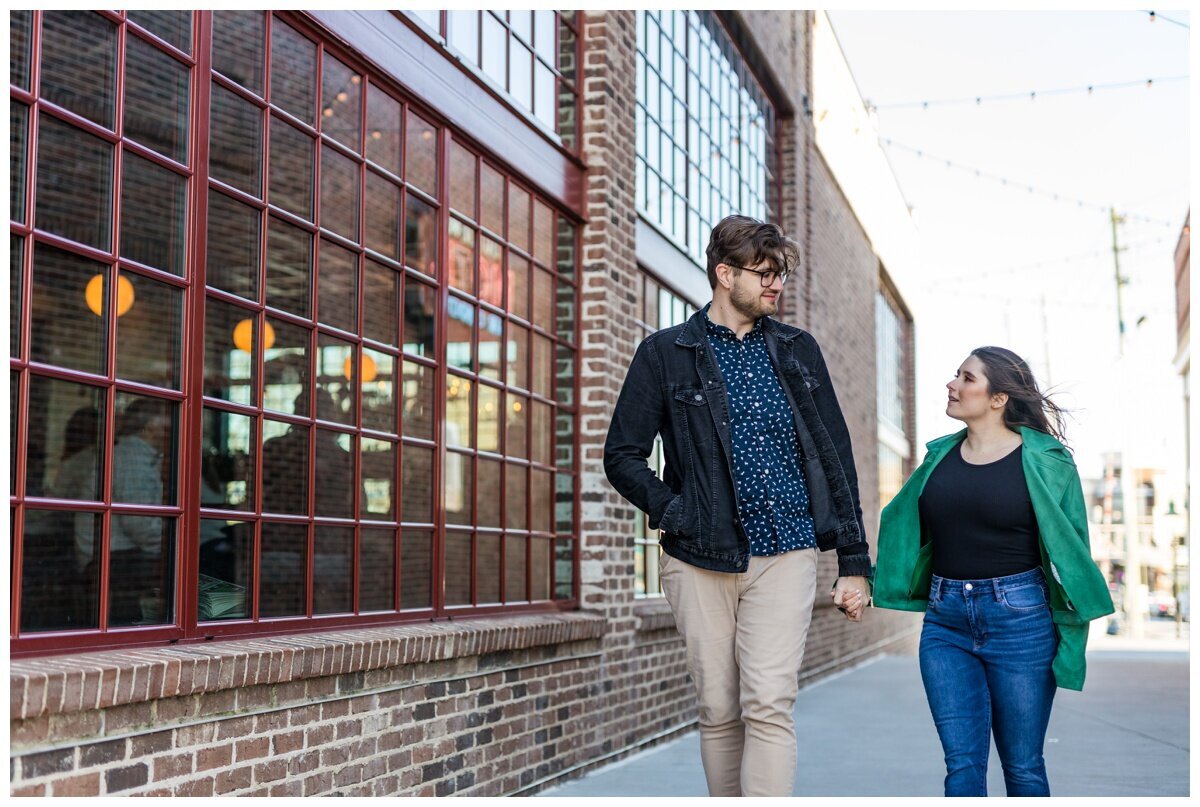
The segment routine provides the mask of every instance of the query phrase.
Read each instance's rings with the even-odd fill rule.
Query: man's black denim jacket
[[[663,530],[661,545],[668,554],[698,567],[721,572],[741,572],[749,568],[750,544],[739,518],[734,479],[726,387],[705,332],[702,310],[682,324],[656,332],[639,344],[617,402],[605,444],[604,465],[608,480],[623,497],[648,514],[650,527]],[[770,357],[791,407],[820,550],[837,549],[840,576],[871,576],[871,563],[864,529],[850,438],[819,347],[810,333],[764,317],[764,334]],[[646,463],[656,435],[661,433],[665,459],[664,479],[660,480]]]

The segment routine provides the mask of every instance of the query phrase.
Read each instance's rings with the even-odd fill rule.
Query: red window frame
[[[259,200],[211,178],[209,153],[211,120],[210,93],[214,82],[253,104],[264,121],[279,117],[315,136],[313,178],[314,209],[320,197],[319,153],[329,138],[213,71],[213,12],[202,11],[192,14],[192,53],[188,56],[126,18],[125,12],[94,12],[118,25],[115,131],[110,132],[40,97],[41,12],[33,12],[28,91],[10,84],[10,98],[28,105],[25,221],[10,221],[10,235],[25,238],[21,274],[21,354],[10,358],[10,371],[19,379],[19,428],[14,446],[16,493],[9,496],[14,534],[11,574],[10,651],[15,657],[72,650],[202,641],[214,638],[303,632],[307,630],[423,621],[467,613],[475,615],[574,609],[579,598],[579,373],[571,374],[569,405],[556,400],[556,344],[567,344],[576,369],[579,361],[580,249],[579,215],[561,207],[509,172],[484,146],[456,136],[436,111],[409,97],[390,79],[323,34],[322,29],[301,13],[267,12],[262,72],[264,88],[271,78],[271,26],[278,18],[318,45],[315,87],[319,98],[322,91],[321,72],[326,50],[362,77],[363,91],[376,86],[402,105],[401,120],[407,120],[409,108],[434,126],[438,141],[438,190],[434,202],[437,219],[437,277],[430,277],[400,261],[371,252],[370,259],[398,272],[398,290],[417,278],[435,290],[437,304],[434,361],[424,360],[403,352],[403,304],[397,314],[397,345],[392,347],[372,343],[361,334],[347,334],[320,326],[310,305],[309,319],[266,306],[267,222],[274,216],[313,234],[310,300],[315,300],[319,281],[317,246],[323,237],[355,252],[359,294],[356,315],[361,323],[367,248],[364,243],[366,156],[362,153],[367,131],[367,101],[362,99],[358,156],[359,187],[358,242],[353,244],[319,229],[316,214],[310,224],[269,204],[263,191],[268,182],[270,142],[265,125],[261,130]],[[557,532],[554,510],[551,515],[549,541],[549,599],[506,604],[477,604],[474,549],[472,553],[472,605],[446,606],[444,577],[447,525],[440,493],[447,448],[443,433],[446,386],[450,374],[447,358],[447,300],[452,296],[467,300],[467,295],[449,290],[449,150],[452,137],[500,172],[505,182],[531,195],[548,206],[555,227],[570,227],[570,277],[560,273],[554,259],[546,267],[556,285],[569,290],[573,308],[568,341],[551,331],[551,431],[555,430],[555,412],[568,413],[572,426],[570,465],[558,467],[551,433],[551,508],[557,500],[557,475],[571,478],[571,532]],[[407,362],[425,363],[434,373],[433,441],[422,442],[435,448],[433,497],[432,554],[432,600],[428,608],[401,611],[399,601],[401,537],[406,531],[401,512],[403,476],[402,447],[412,439],[404,436],[400,423],[403,398],[400,372],[396,372],[391,403],[396,409],[392,494],[395,520],[382,523],[355,517],[351,581],[354,610],[358,610],[359,549],[361,528],[392,529],[394,534],[396,600],[390,613],[313,615],[314,523],[313,508],[315,441],[309,440],[309,514],[290,522],[306,524],[305,616],[264,619],[260,617],[220,622],[198,622],[199,529],[201,513],[254,523],[253,608],[256,615],[259,584],[262,507],[263,356],[261,323],[269,316],[306,328],[310,336],[308,389],[315,387],[316,335],[329,332],[354,343],[353,354],[360,366],[364,346],[396,357],[397,371]],[[179,402],[177,487],[176,507],[113,505],[106,484],[99,604],[102,622],[97,630],[20,633],[22,533],[27,506],[60,510],[99,509],[64,500],[36,499],[27,503],[25,495],[28,439],[28,388],[30,375],[86,381],[105,390],[105,434],[112,435],[116,392],[130,391]],[[144,275],[182,290],[184,307],[180,390],[163,390],[117,378],[116,316],[108,316],[107,374],[102,377],[29,361],[33,244],[46,244],[106,263],[112,281],[120,270]],[[116,146],[112,187],[111,250],[107,253],[34,228],[37,152],[37,120],[42,113],[57,117]],[[174,621],[165,625],[106,630],[109,520],[113,511],[176,517]],[[120,256],[121,153],[127,150],[187,177],[186,270],[182,277],[131,262]],[[181,166],[122,137],[125,46],[128,36],[138,36],[188,66],[191,71],[188,135],[190,151],[189,166]],[[255,463],[255,509],[249,512],[213,511],[201,505],[199,496],[204,409],[251,415]],[[249,301],[206,285],[206,232],[210,188],[235,198],[257,210],[261,224],[258,263],[258,300]],[[249,407],[204,395],[206,300],[235,303],[258,322],[254,380],[258,392]],[[570,595],[558,589],[559,544],[564,541],[570,553]],[[359,440],[381,436],[363,428],[360,415],[347,431]],[[355,495],[361,488],[361,451],[354,454]],[[112,455],[106,451],[103,478],[112,480]],[[361,412],[362,385],[356,385],[354,412]],[[316,419],[291,417],[291,421],[316,429]],[[520,252],[503,238],[507,278],[507,255]],[[493,308],[491,312],[513,321],[512,312]],[[533,584],[527,571],[524,584],[527,601]],[[411,185],[394,178],[407,198]],[[530,544],[526,538],[526,570],[530,569]],[[452,374],[471,377],[476,390],[479,377],[457,371]],[[473,523],[468,529],[475,535],[480,529]],[[506,586],[502,564],[500,586]],[[532,494],[527,483],[526,507]],[[110,309],[117,305],[110,293]]]

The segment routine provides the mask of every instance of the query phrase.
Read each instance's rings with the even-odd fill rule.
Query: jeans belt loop
[[[993,595],[994,601],[999,602],[1001,601],[1003,592],[1001,583],[998,578],[993,578],[991,582],[993,587]]]
[[[935,600],[941,601],[942,597],[943,578],[939,577],[937,582],[936,589],[934,593]]]

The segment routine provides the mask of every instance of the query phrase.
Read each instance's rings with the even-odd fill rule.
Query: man
[[[776,225],[731,215],[714,227],[706,253],[713,301],[683,324],[654,333],[639,344],[618,400],[605,445],[605,471],[615,490],[648,515],[651,528],[661,529],[661,583],[687,647],[687,664],[698,694],[702,760],[711,796],[786,796],[792,793],[797,751],[793,711],[803,650],[816,593],[816,552],[836,548],[840,571],[831,596],[851,621],[859,622],[867,602],[871,563],[865,538],[850,439],[820,349],[810,333],[774,321],[783,287],[799,262],[799,248]],[[646,464],[656,434],[662,434],[666,465],[661,481]]]

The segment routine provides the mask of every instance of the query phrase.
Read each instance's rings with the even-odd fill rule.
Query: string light
[[[883,138],[881,142],[889,147],[909,152],[922,159],[931,159],[945,164],[948,169],[952,168],[974,174],[977,178],[993,180],[1006,187],[1010,185],[1023,189],[1030,193],[1042,195],[1054,201],[1074,204],[1078,207],[1099,210],[1106,213],[1110,211],[1110,206],[1070,197],[1064,194],[1041,188],[984,171],[980,169],[960,164],[945,158],[926,154],[923,150],[898,143],[889,138]],[[1134,213],[1125,213],[1125,217],[1131,221],[1160,225],[1175,228],[1178,223]]]
[[[925,110],[933,106],[945,106],[967,104],[981,106],[984,101],[993,101],[1036,100],[1038,96],[1045,96],[1084,93],[1091,95],[1098,89],[1118,89],[1142,86],[1152,88],[1155,83],[1162,83],[1189,80],[1189,75],[1143,79],[1106,84],[1099,84],[1015,93],[1000,94],[988,96],[982,95],[954,98],[877,104],[867,103],[870,110],[910,108],[918,106]]]

